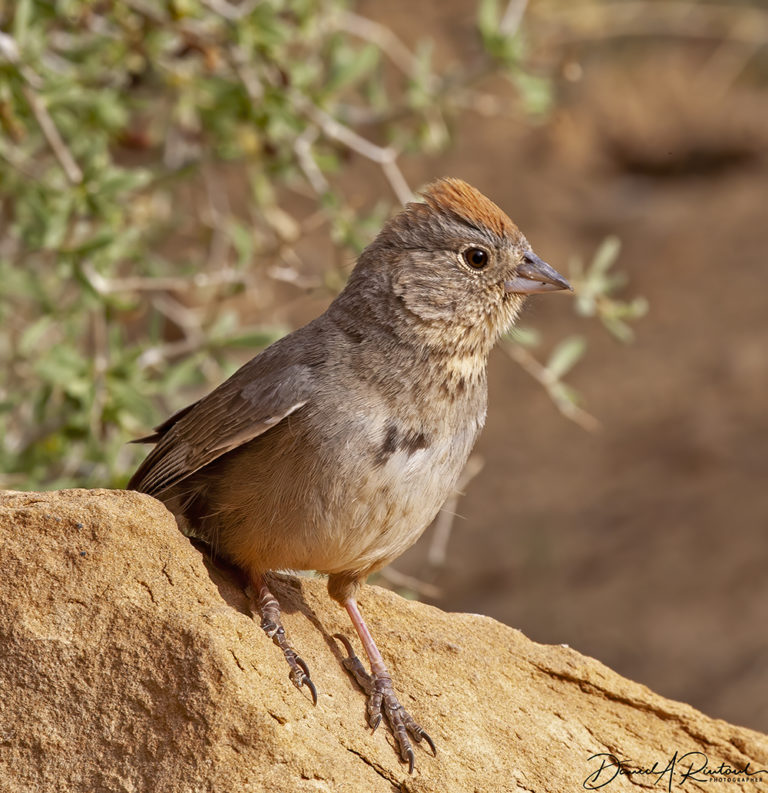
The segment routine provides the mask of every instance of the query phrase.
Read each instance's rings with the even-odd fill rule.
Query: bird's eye
[[[480,270],[487,266],[489,262],[489,256],[486,250],[478,248],[468,248],[463,255],[465,260],[468,265],[474,269]]]

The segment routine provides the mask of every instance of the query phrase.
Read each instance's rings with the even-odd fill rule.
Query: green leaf
[[[23,47],[26,42],[27,35],[32,12],[32,0],[17,0],[15,12],[13,19],[13,35],[20,47]]]
[[[83,257],[109,245],[115,240],[115,233],[108,229],[97,230],[91,238],[86,240],[72,248],[64,249],[60,249],[60,253]]]
[[[255,328],[239,332],[232,335],[226,339],[222,340],[221,344],[227,347],[261,349],[271,344],[288,333],[290,329],[277,326],[266,328]]]
[[[554,379],[558,380],[573,368],[586,351],[586,340],[581,336],[574,335],[568,337],[560,342],[555,348],[550,356],[546,365],[546,369]]]
[[[480,0],[477,11],[476,22],[478,30],[483,38],[487,39],[493,36],[497,36],[500,18],[498,0]]]
[[[87,375],[87,361],[78,350],[63,346],[59,346],[54,350],[48,350],[46,354],[36,360],[34,366],[36,372],[45,382],[68,389]],[[79,384],[75,390],[81,391]]]
[[[20,338],[18,346],[18,353],[23,356],[32,355],[37,355],[39,352],[39,345],[54,324],[54,318],[50,315],[44,315],[35,321],[25,329]],[[50,339],[49,342],[46,346],[50,346]]]
[[[590,266],[590,276],[598,274],[605,274],[610,267],[616,262],[621,248],[621,244],[620,239],[616,236],[612,235],[605,238],[597,250]]]
[[[334,71],[326,82],[324,91],[328,94],[336,94],[360,81],[376,68],[380,60],[380,51],[376,46],[370,44],[360,49],[349,49],[339,61]]]
[[[525,326],[514,325],[506,335],[509,340],[524,347],[533,347],[538,346],[541,342],[541,334],[537,329]]]
[[[532,115],[544,115],[551,109],[553,98],[552,85],[549,79],[520,71],[516,71],[513,76],[513,80],[519,91],[526,111]]]
[[[634,340],[634,331],[627,323],[615,316],[604,316],[602,321],[607,330],[619,341],[623,343],[629,343]]]
[[[165,366],[163,374],[163,393],[175,394],[178,390],[200,383],[202,379],[200,368],[202,357],[201,353],[184,358],[179,361]]]

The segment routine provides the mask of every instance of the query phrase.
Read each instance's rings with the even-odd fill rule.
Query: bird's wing
[[[312,362],[289,363],[290,357],[272,353],[272,347],[245,365],[220,386],[197,402],[181,410],[155,429],[155,433],[140,440],[157,444],[137,470],[127,488],[157,496],[222,455],[262,434],[310,401],[315,386]],[[281,365],[281,359],[290,365]]]

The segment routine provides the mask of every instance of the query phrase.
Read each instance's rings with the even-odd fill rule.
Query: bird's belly
[[[330,510],[315,527],[323,538],[321,551],[316,553],[315,569],[326,573],[343,572],[381,567],[396,558],[416,541],[433,519],[452,490],[471,448],[452,438],[438,444],[410,452],[403,450],[393,452],[385,462],[348,478],[345,497],[340,500],[338,509]]]
[[[205,537],[215,535],[221,552],[243,568],[258,571],[274,569],[309,569],[326,573],[367,571],[385,565],[414,543],[433,519],[454,486],[474,442],[480,423],[468,423],[465,430],[423,440],[416,434],[400,433],[400,443],[387,443],[386,427],[353,426],[351,421],[345,429],[347,443],[337,444],[333,455],[313,453],[307,442],[313,434],[297,431],[290,436],[292,445],[286,446],[288,436],[268,436],[227,463],[227,468],[242,470],[245,466],[252,471],[252,486],[246,491],[233,483],[239,481],[225,469],[216,474],[217,492],[211,493],[207,507],[210,527],[202,532]]]

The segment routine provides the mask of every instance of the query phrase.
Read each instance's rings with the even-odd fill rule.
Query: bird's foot
[[[299,690],[305,685],[310,692],[314,705],[317,705],[317,693],[316,688],[310,677],[309,669],[304,661],[295,650],[288,639],[281,620],[281,613],[278,601],[268,588],[263,580],[254,581],[254,587],[257,593],[256,601],[261,618],[261,626],[264,631],[281,650],[290,668],[289,679]]]
[[[375,731],[384,716],[389,724],[398,745],[400,756],[409,766],[409,773],[413,772],[415,757],[410,738],[419,744],[423,738],[436,756],[436,746],[428,734],[402,706],[396,696],[391,678],[386,669],[380,672],[368,673],[355,653],[349,640],[341,634],[334,634],[334,638],[343,644],[348,655],[343,661],[343,665],[352,675],[368,697],[367,708],[367,720],[370,727]]]

